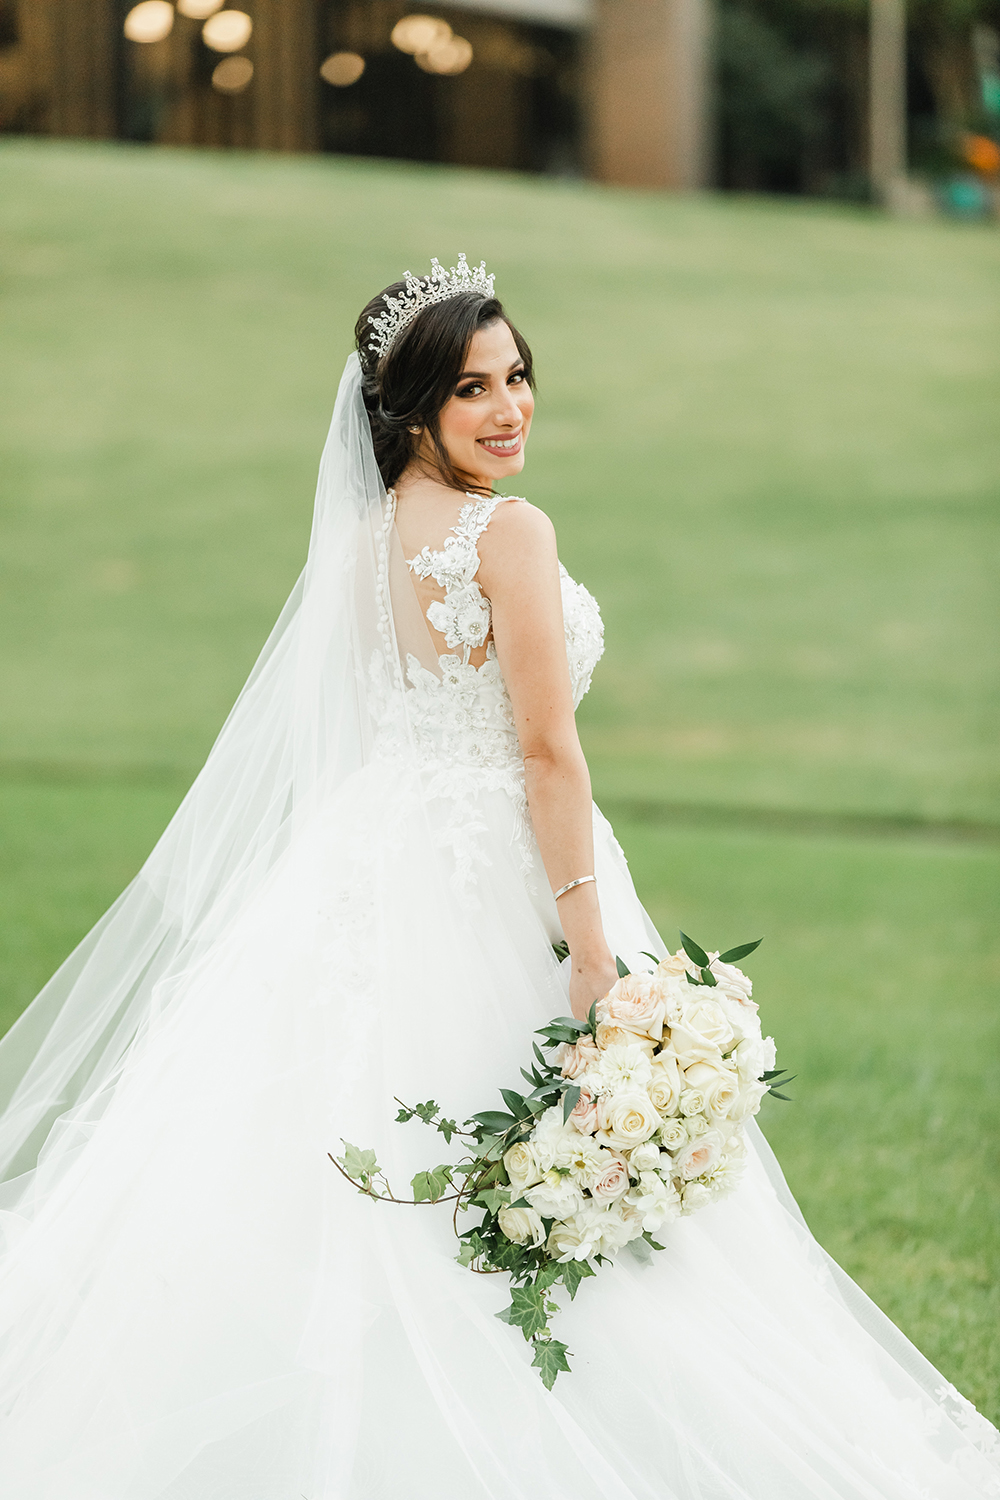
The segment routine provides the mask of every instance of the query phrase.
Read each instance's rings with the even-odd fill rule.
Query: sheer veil
[[[16,1202],[46,1141],[86,1127],[100,1113],[131,1046],[149,1019],[163,1014],[185,977],[254,897],[316,803],[367,762],[374,737],[373,700],[405,729],[406,713],[389,580],[402,576],[386,493],[375,460],[356,353],[350,355],[343,374],[320,466],[307,562],[200,774],[138,876],[55,974],[0,1044],[0,1175],[5,1180],[0,1207]],[[364,688],[374,669],[382,680],[375,697]],[[417,633],[410,644],[427,660]]]

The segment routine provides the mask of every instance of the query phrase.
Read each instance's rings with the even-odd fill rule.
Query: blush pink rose
[[[581,1076],[599,1057],[599,1049],[590,1036],[583,1036],[576,1044],[562,1043],[557,1056],[563,1078],[575,1079]]]
[[[582,1088],[579,1099],[570,1114],[569,1121],[581,1134],[591,1135],[598,1129],[598,1118],[597,1101],[587,1088]]]
[[[598,1008],[599,1019],[611,1026],[659,1041],[663,1027],[665,1004],[663,988],[653,976],[630,974],[619,979]]]
[[[590,1189],[593,1198],[598,1202],[605,1203],[613,1201],[623,1196],[630,1186],[628,1167],[623,1157],[615,1153],[602,1153],[602,1158],[599,1176],[591,1182]]]

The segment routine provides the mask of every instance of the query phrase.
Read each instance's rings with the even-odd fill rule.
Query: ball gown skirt
[[[497,1086],[515,1083],[534,1028],[566,1009],[566,976],[550,946],[558,918],[538,863],[525,868],[522,809],[503,787],[439,797],[421,769],[389,760],[371,763],[341,786],[290,846],[244,915],[154,1011],[111,1089],[50,1137],[27,1197],[10,1187],[3,1214],[0,1493],[11,1500],[665,1500],[969,1500],[1000,1494],[994,1432],[823,1254],[801,1220],[760,1132],[752,1128],[750,1169],[734,1196],[660,1231],[667,1248],[644,1267],[624,1252],[559,1315],[559,1334],[572,1348],[572,1371],[546,1392],[519,1331],[497,1320],[508,1282],[459,1267],[449,1208],[381,1206],[361,1198],[326,1159],[344,1139],[375,1148],[398,1190],[416,1169],[450,1154],[420,1123],[394,1124],[394,1100],[438,1100],[455,1116],[495,1105]],[[628,960],[667,951],[640,905],[611,828],[596,809],[597,876],[609,941]]]

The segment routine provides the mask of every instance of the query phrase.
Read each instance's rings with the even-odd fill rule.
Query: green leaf
[[[551,1063],[545,1057],[536,1043],[532,1043],[533,1052],[539,1063],[550,1073],[554,1071]]]
[[[444,1164],[428,1171],[416,1173],[411,1182],[414,1199],[418,1202],[428,1201],[433,1202],[440,1198],[448,1187],[452,1185],[452,1169],[450,1165]]]
[[[344,1140],[345,1154],[339,1161],[350,1178],[370,1178],[379,1171],[376,1154],[373,1150],[362,1150]]]
[[[508,1324],[512,1324],[513,1320],[513,1306],[511,1305],[495,1314],[496,1318]]]
[[[478,1192],[472,1200],[474,1204],[481,1205],[485,1207],[491,1215],[496,1215],[501,1207],[507,1206],[510,1201],[510,1188],[484,1188]]]
[[[700,969],[709,965],[709,959],[705,950],[681,930],[680,934],[685,952]]]
[[[564,1124],[568,1121],[570,1114],[580,1098],[581,1090],[579,1085],[574,1084],[565,1089],[563,1096],[563,1120]]]
[[[544,1330],[547,1324],[544,1293],[532,1286],[513,1288],[508,1321],[513,1325],[520,1327],[526,1340],[529,1341]]]
[[[397,1123],[405,1123],[414,1117],[415,1111],[405,1106],[401,1106],[395,1118]]]
[[[485,1111],[469,1117],[483,1126],[493,1134],[502,1135],[512,1126],[518,1123],[516,1118],[512,1115],[494,1111]]]
[[[709,967],[702,967],[700,971],[701,975],[702,984],[709,987],[717,987],[717,980]]]
[[[550,1260],[544,1263],[535,1276],[534,1285],[543,1291],[558,1281],[564,1268],[559,1262]]]
[[[464,1267],[468,1268],[476,1258],[476,1251],[471,1242],[468,1241],[461,1244],[459,1253],[456,1258],[459,1264]]]
[[[654,964],[658,965],[660,961],[657,957],[646,950],[640,950],[643,956],[649,957]]]
[[[719,962],[734,963],[747,956],[759,947],[763,939],[759,939],[753,942],[737,946],[719,955]]]
[[[530,1112],[523,1097],[515,1091],[507,1089],[500,1089],[499,1091],[505,1103],[518,1119],[524,1119]]]
[[[791,1097],[771,1088],[769,1091],[769,1096],[787,1102],[795,1102]]]
[[[667,1248],[653,1239],[650,1231],[644,1231],[641,1238],[645,1240],[653,1250],[661,1251]]]
[[[573,1301],[581,1281],[596,1274],[588,1262],[571,1260],[561,1265],[562,1281]]]
[[[595,1000],[592,1004],[588,1013],[587,1026],[587,1030],[592,1037],[596,1038],[596,1030],[597,1026],[596,1009],[597,1002]]]
[[[627,977],[630,973],[630,971],[620,956],[616,956],[616,966],[619,978]]]
[[[546,1388],[551,1390],[559,1373],[571,1371],[567,1358],[568,1346],[553,1339],[535,1341],[535,1353],[531,1366],[539,1369],[541,1379]]]
[[[560,962],[569,957],[569,946],[564,940],[552,945],[554,954]]]

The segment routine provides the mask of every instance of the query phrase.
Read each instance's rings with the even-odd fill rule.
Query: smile
[[[513,437],[506,439],[498,437],[477,440],[479,444],[492,453],[507,455],[515,453],[520,450],[523,434],[519,433]]]

